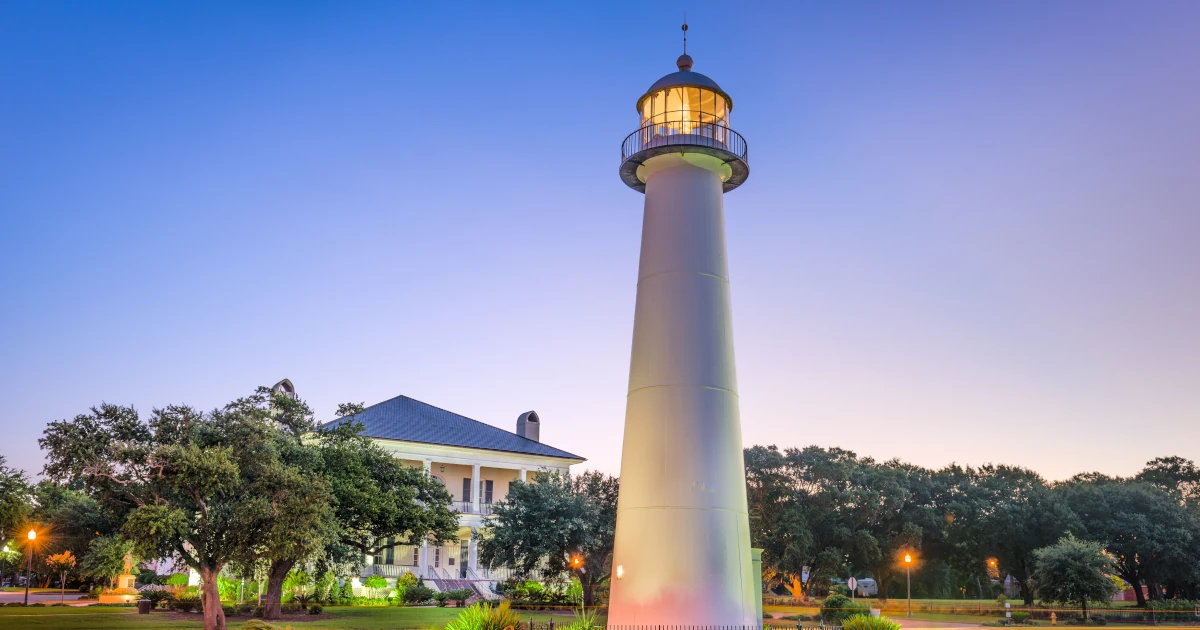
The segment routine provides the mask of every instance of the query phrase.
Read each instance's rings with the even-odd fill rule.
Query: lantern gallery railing
[[[718,123],[705,123],[683,120],[649,124],[630,134],[622,144],[621,160],[624,162],[638,153],[653,148],[680,145],[705,147],[727,153],[748,164],[748,145],[742,136],[728,127]]]

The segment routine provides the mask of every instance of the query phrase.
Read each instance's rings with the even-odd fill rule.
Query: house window
[[[436,547],[434,550],[434,562],[433,567],[440,567],[440,547]]]
[[[384,564],[391,565],[395,563],[395,537],[388,537],[386,544],[388,545],[385,550],[385,555]]]
[[[419,547],[413,547],[412,566],[416,567],[419,566]]]
[[[448,566],[452,566],[455,564],[455,560],[453,556],[448,556]]]
[[[472,501],[471,496],[471,478],[463,478],[462,489],[462,501],[468,503]]]
[[[491,504],[493,501],[493,488],[494,482],[491,480],[481,481],[482,489],[481,496],[484,504]]]

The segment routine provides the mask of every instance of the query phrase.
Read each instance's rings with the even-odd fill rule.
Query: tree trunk
[[[226,626],[224,614],[221,604],[217,578],[220,571],[220,567],[201,566],[200,571],[202,592],[201,597],[205,630],[226,630]]]
[[[1086,622],[1088,618],[1087,603],[1086,597],[1081,600],[1082,607],[1083,619]]]
[[[1121,576],[1133,587],[1138,608],[1143,608],[1147,607],[1146,598],[1141,586],[1139,577],[1137,573],[1129,573],[1131,574]]]
[[[594,606],[594,584],[589,574],[586,580],[582,583],[583,593],[582,592],[583,600],[583,604],[584,608],[590,608]]]
[[[793,576],[787,576],[781,581],[794,600],[803,600],[804,594],[803,585],[799,579]]]
[[[295,564],[295,560],[273,560],[268,571],[267,590],[264,603],[264,620],[278,620],[281,616],[281,604],[283,585],[287,575]]]

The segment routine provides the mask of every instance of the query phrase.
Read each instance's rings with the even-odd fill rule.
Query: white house
[[[486,583],[508,578],[508,569],[489,570],[478,564],[477,532],[489,515],[493,503],[503,500],[512,482],[529,480],[542,471],[567,471],[572,465],[584,462],[584,458],[539,442],[541,421],[536,411],[521,413],[515,423],[515,433],[403,396],[399,396],[372,406],[353,416],[332,421],[330,425],[354,420],[362,423],[366,434],[404,463],[422,467],[447,487],[454,500],[453,507],[460,513],[458,542],[443,546],[395,544],[374,557],[367,557],[361,576],[378,575],[394,579],[406,573],[413,573],[432,582],[441,590],[471,586],[484,593]]]

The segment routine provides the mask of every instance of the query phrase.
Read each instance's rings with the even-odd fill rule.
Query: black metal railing
[[[720,150],[729,153],[748,164],[748,145],[742,136],[723,124],[686,121],[672,121],[649,124],[630,134],[622,144],[621,160],[623,162],[639,152],[656,147],[681,145],[692,146],[702,146]]]
[[[453,509],[463,514],[471,514],[490,515],[492,512],[492,503],[486,502],[481,502],[477,510],[472,501],[455,501],[452,505]]]

